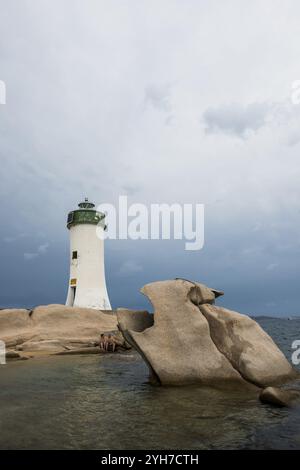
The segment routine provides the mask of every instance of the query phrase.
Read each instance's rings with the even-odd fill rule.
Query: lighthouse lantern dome
[[[86,199],[78,204],[79,209],[74,210],[69,212],[67,220],[67,227],[69,230],[72,226],[80,224],[89,224],[96,225],[100,224],[105,230],[105,224],[104,220],[105,218],[105,214],[94,210],[95,204],[89,201],[87,197]]]

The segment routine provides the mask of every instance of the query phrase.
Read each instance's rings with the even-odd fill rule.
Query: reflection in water
[[[272,448],[300,448],[299,426],[300,420],[299,410],[276,409],[259,403],[256,396],[239,391],[223,391],[194,387],[157,387],[149,385],[147,368],[137,355],[131,353],[125,356],[113,355],[104,357],[94,356],[52,357],[8,364],[0,367],[0,448],[55,448],[128,449],[144,448],[153,449]],[[263,320],[264,326],[289,355],[291,342],[299,330],[300,321]]]

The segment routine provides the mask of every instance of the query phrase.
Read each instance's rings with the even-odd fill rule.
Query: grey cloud
[[[138,185],[124,185],[122,188],[125,194],[130,196],[135,194],[139,192],[140,190],[140,186]]]
[[[267,116],[272,106],[266,103],[251,103],[247,105],[238,104],[238,102],[217,107],[209,107],[203,114],[203,119],[205,126],[205,133],[210,134],[223,133],[235,136],[241,138],[245,138],[251,131],[255,132],[265,125]]]
[[[26,261],[31,260],[38,257],[39,254],[37,253],[24,253],[24,258]]]
[[[171,100],[171,86],[168,82],[163,84],[151,84],[146,87],[145,92],[145,103],[150,104],[155,108],[161,111],[168,112],[172,111]]]
[[[13,243],[20,240],[21,239],[27,236],[29,236],[28,235],[24,233],[19,233],[21,234],[18,234],[10,236],[5,236],[3,239],[4,242],[7,243]]]
[[[31,260],[37,258],[38,256],[46,254],[46,251],[47,253],[49,247],[49,243],[45,243],[38,246],[36,251],[34,252],[25,252],[24,255],[24,259],[27,260]]]
[[[270,263],[267,267],[266,269],[269,271],[272,271],[278,267],[280,265],[276,262],[272,263]]]
[[[296,146],[300,141],[300,132],[294,132],[290,134],[287,139],[287,145],[293,147],[291,146]]]
[[[298,127],[300,106],[281,106],[292,76],[297,73],[300,48],[296,18],[300,11],[300,4],[294,5],[293,11],[271,0],[265,0],[268,10],[272,9],[272,19],[261,15],[261,1],[253,0],[247,21],[241,21],[240,8],[228,8],[225,2],[190,2],[188,9],[180,1],[164,0],[147,9],[141,1],[137,12],[134,2],[105,2],[89,2],[25,0],[21,2],[5,2],[0,20],[0,43],[5,45],[5,54],[0,55],[0,76],[7,84],[9,94],[6,106],[0,106],[1,216],[0,237],[8,240],[0,246],[0,306],[17,303],[15,285],[18,284],[19,305],[65,301],[69,264],[69,246],[66,215],[86,195],[95,202],[114,202],[123,191],[133,196],[136,202],[181,203],[200,202],[206,204],[205,249],[194,253],[185,251],[182,243],[151,241],[118,244],[107,240],[105,251],[109,293],[114,306],[127,305],[138,308],[144,300],[137,290],[144,284],[153,280],[180,276],[205,282],[225,290],[225,303],[233,308],[265,313],[264,303],[274,297],[279,314],[298,310],[297,292],[300,269],[298,261],[300,221],[298,217],[300,208]],[[199,138],[199,110],[206,110],[204,124],[211,138]],[[254,131],[259,137],[248,142],[218,138],[219,133],[244,139]],[[43,254],[47,250],[44,240],[51,240],[51,257]],[[265,270],[275,260],[281,269]],[[272,61],[275,37],[280,47],[276,47],[276,60]],[[283,289],[290,302],[287,309],[282,295]],[[15,239],[14,234],[27,233],[29,237]],[[221,105],[230,102],[246,103],[250,105]],[[279,103],[276,110],[266,103]],[[44,237],[37,235],[42,229]]]
[[[46,253],[49,247],[49,243],[45,243],[40,245],[39,244],[38,250],[37,248],[38,253],[42,254]]]
[[[174,115],[171,114],[167,116],[165,120],[165,125],[167,126],[171,126],[174,121]]]

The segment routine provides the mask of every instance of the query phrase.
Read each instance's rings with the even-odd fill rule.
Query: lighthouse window
[[[75,213],[71,212],[68,214],[67,224],[68,222],[68,224],[73,222],[74,214]]]
[[[77,259],[78,258],[78,254],[77,251],[73,251],[72,254],[72,259]]]

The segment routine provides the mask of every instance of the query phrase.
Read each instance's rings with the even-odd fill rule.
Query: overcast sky
[[[106,265],[108,289],[113,306],[144,307],[147,303],[138,290],[145,283],[160,279],[182,277],[206,283],[225,292],[222,304],[249,314],[299,314],[300,198],[300,105],[291,100],[293,83],[300,78],[299,1],[256,0],[252,1],[177,0],[0,0],[0,79],[7,85],[6,105],[0,105],[1,211],[0,242],[0,306],[30,306],[43,303],[64,303],[67,289],[69,260],[66,215],[86,195],[97,204],[117,201],[119,195],[127,194],[131,203],[205,203],[205,245],[201,251],[185,251],[183,241],[107,241],[106,246]]]

